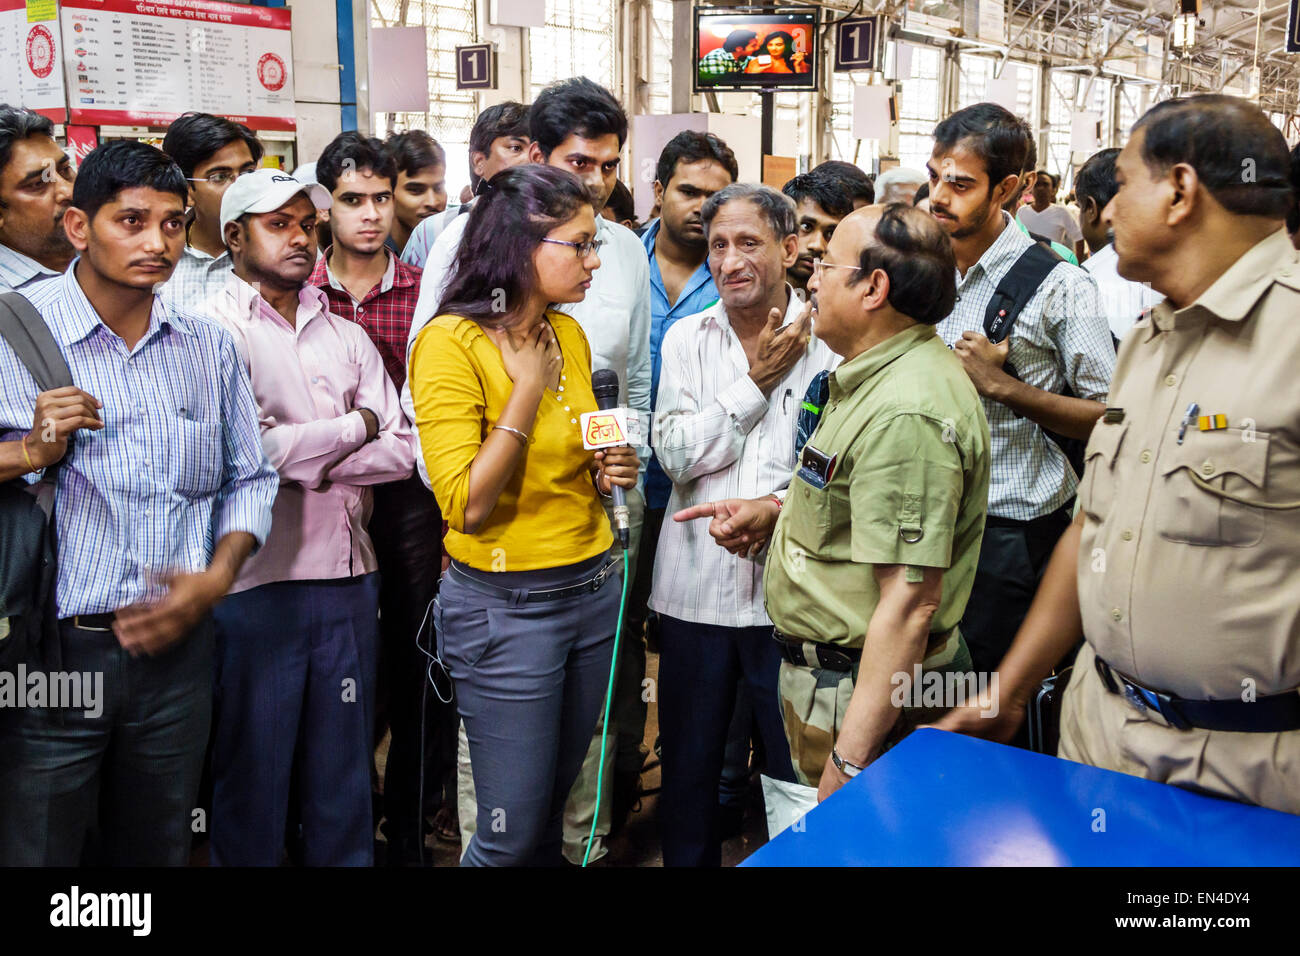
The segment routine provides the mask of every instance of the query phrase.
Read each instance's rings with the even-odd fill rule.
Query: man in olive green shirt
[[[865,207],[842,220],[810,282],[817,335],[845,361],[830,375],[830,396],[782,503],[775,497],[702,504],[673,515],[679,522],[712,515],[710,533],[723,548],[752,556],[766,548],[765,603],[786,656],[780,675],[783,717],[797,775],[826,798],[910,728],[956,702],[921,690],[935,685],[928,672],[958,674],[969,670],[969,655],[956,628],[971,590],[984,526],[989,484],[989,431],[977,392],[933,326],[950,312],[955,298],[955,271],[949,239],[931,218],[909,206]],[[987,690],[989,676],[964,675],[966,681],[947,681],[947,691]],[[996,701],[980,699],[996,712]]]

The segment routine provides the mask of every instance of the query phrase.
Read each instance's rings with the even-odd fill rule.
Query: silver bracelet
[[[497,424],[493,428],[506,431],[518,437],[525,448],[529,442],[529,436],[524,432],[518,429],[508,426]]]

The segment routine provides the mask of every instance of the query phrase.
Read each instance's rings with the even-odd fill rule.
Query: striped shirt
[[[836,366],[840,359],[815,336],[787,375],[765,396],[748,375],[750,365],[741,342],[732,330],[721,300],[699,314],[678,320],[667,332],[661,347],[663,360],[653,438],[655,454],[674,484],[655,557],[650,607],[659,613],[695,623],[736,627],[771,625],[764,606],[763,564],[728,553],[708,535],[708,521],[674,522],[670,513],[693,505],[728,498],[754,498],[787,488],[795,465],[795,438],[800,402],[816,373]],[[796,321],[804,305],[787,285],[789,300],[783,325]]]
[[[1060,394],[1068,384],[1078,398],[1104,402],[1115,363],[1115,351],[1094,280],[1080,268],[1064,262],[1057,264],[1017,318],[1010,338],[1009,359],[1023,382],[1042,390]],[[981,396],[991,432],[992,468],[988,514],[1023,521],[1046,515],[1063,506],[1074,494],[1079,480],[1059,447],[1037,424],[1002,404]],[[952,313],[937,326],[940,335],[950,347],[967,331],[984,334],[984,314],[997,286],[1033,240],[1011,224],[1011,218],[1003,212],[1004,230],[964,277],[957,275],[957,301]]]
[[[76,432],[57,478],[55,515],[58,544],[57,609],[59,617],[112,611],[163,594],[157,575],[170,571],[197,572],[209,565],[216,542],[231,532],[251,532],[260,546],[268,537],[278,477],[263,453],[253,395],[230,333],[196,315],[176,313],[155,295],[148,331],[132,350],[102,322],[74,277],[75,261],[63,277],[41,284],[29,297],[48,324],[78,386],[101,401],[104,430]],[[0,440],[17,440],[30,429],[38,389],[9,346],[0,342]]]
[[[224,286],[233,269],[233,264],[228,250],[215,258],[191,246],[186,245],[171,277],[161,290],[161,294],[170,307],[178,310],[193,312],[218,293]]]
[[[0,244],[0,293],[15,292],[28,293],[37,284],[61,274],[45,266],[25,255],[5,245]]]
[[[469,212],[473,204],[473,199],[470,203],[449,207],[442,212],[426,218],[417,224],[400,255],[403,262],[412,266],[423,269],[434,243],[451,222],[461,215]]]

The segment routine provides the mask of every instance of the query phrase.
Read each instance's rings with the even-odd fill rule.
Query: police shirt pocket
[[[1080,507],[1087,516],[1098,521],[1104,520],[1110,511],[1117,481],[1116,470],[1116,459],[1128,426],[1128,422],[1108,423],[1100,420],[1094,427],[1085,450],[1085,467],[1080,486]]]
[[[167,454],[170,464],[170,474],[176,493],[193,498],[200,498],[214,495],[221,487],[224,469],[222,427],[220,423],[199,421],[177,415],[169,418],[167,430]]]
[[[1232,428],[1205,432],[1188,432],[1181,446],[1172,437],[1161,456],[1163,484],[1156,507],[1156,527],[1161,536],[1169,541],[1206,546],[1248,547],[1257,544],[1263,536],[1268,507],[1267,483],[1269,436],[1265,433]]]

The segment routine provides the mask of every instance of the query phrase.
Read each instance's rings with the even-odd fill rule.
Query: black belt
[[[1016,528],[1033,529],[1058,522],[1064,518],[1067,522],[1072,519],[1073,503],[1073,496],[1066,504],[1050,513],[1031,519],[1015,519],[991,515],[986,516],[986,528]]]
[[[90,631],[111,632],[112,624],[116,617],[115,612],[107,612],[103,613],[77,615],[59,620],[59,624],[77,629]]]
[[[1215,700],[1192,700],[1177,697],[1145,687],[1109,665],[1098,655],[1094,665],[1109,692],[1124,696],[1129,703],[1140,711],[1155,710],[1175,729],[1184,730],[1195,728],[1215,731],[1273,733],[1300,730],[1300,692],[1294,691],[1260,697],[1252,701],[1235,699]]]
[[[515,601],[517,593],[523,592],[523,603],[540,603],[577,597],[596,592],[601,588],[614,569],[620,565],[618,559],[612,558],[591,578],[579,584],[553,589],[512,589],[489,583],[468,574],[459,568],[455,561],[450,565],[448,573],[453,575],[472,590],[508,601]]]
[[[784,658],[795,666],[816,668],[837,672],[850,672],[862,656],[862,648],[842,647],[790,637],[774,629],[773,637],[781,645]],[[931,633],[926,652],[931,651],[947,642],[955,629],[951,628],[943,632]]]

